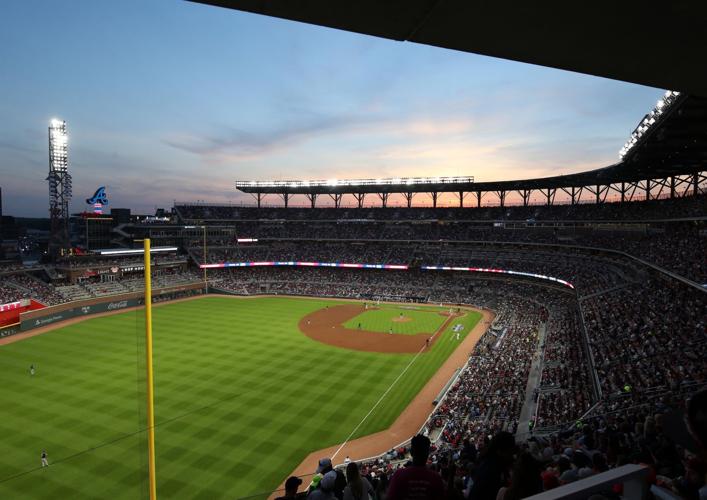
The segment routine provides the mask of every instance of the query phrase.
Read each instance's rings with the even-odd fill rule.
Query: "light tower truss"
[[[70,249],[69,226],[69,205],[72,195],[72,183],[71,176],[68,171],[68,135],[65,121],[53,119],[49,127],[49,171],[48,175],[50,228],[49,252],[53,259]]]

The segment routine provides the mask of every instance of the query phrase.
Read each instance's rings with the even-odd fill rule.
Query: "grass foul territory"
[[[235,299],[215,296],[163,305],[153,310],[157,490],[161,498],[193,499],[237,498],[275,488],[309,452],[387,428],[459,344],[453,326],[463,323],[462,340],[481,317],[473,311],[449,324],[430,350],[419,356],[378,405],[371,409],[411,361],[413,354],[380,354],[341,349],[312,340],[297,329],[301,317],[337,302],[311,299],[283,298]],[[134,499],[146,496],[144,398],[138,382],[143,374],[144,354],[137,339],[144,334],[144,311],[138,310],[84,321],[0,347],[0,498],[17,499],[54,498],[93,498]],[[421,322],[415,328],[432,331],[445,320],[435,313],[402,310],[406,314]],[[41,451],[47,451],[49,467],[40,467]]]

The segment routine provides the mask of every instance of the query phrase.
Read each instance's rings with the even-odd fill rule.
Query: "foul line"
[[[413,358],[386,390],[369,411],[347,437],[345,440],[331,457],[332,461],[348,442],[359,428],[367,419],[399,380],[403,376],[418,357],[427,347],[427,345],[423,345]],[[439,334],[445,330],[456,316],[450,316],[448,320],[430,337],[430,341],[433,339]],[[457,316],[462,317],[463,315]]]

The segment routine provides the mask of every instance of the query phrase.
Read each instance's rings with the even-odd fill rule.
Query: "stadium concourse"
[[[707,387],[707,293],[701,284],[707,282],[705,211],[707,198],[702,194],[681,199],[593,205],[456,209],[332,209],[257,208],[177,204],[171,223],[125,227],[136,237],[149,235],[158,244],[177,244],[178,250],[157,257],[157,286],[199,283],[205,270],[210,291],[240,295],[276,294],[355,298],[369,300],[466,304],[494,310],[497,318],[476,345],[445,397],[434,408],[422,431],[433,441],[430,464],[442,474],[453,498],[495,498],[497,491],[524,471],[534,471],[533,485],[524,495],[549,489],[631,462],[649,465],[652,484],[692,498],[704,484],[704,467],[697,450],[683,445],[674,430],[685,410],[685,402]],[[23,267],[12,263],[1,268],[0,303],[32,299],[47,305],[140,290],[140,259],[91,255],[71,257],[52,266]],[[361,472],[383,498],[391,474],[410,458],[407,441],[379,457],[349,457],[361,461]],[[297,263],[372,264],[375,269],[301,265]],[[507,457],[511,447],[518,461]],[[512,435],[521,447],[514,449]]]

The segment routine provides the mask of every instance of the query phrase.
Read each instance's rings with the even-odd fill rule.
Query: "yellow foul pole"
[[[150,239],[146,238],[144,242],[145,291],[146,345],[147,392],[147,407],[148,453],[149,480],[150,496],[150,500],[157,500],[156,485],[155,462],[154,416],[154,386],[152,357],[153,359],[152,337],[151,277]]]
[[[203,232],[203,247],[204,252],[203,263],[207,265],[207,254],[206,233],[206,226],[202,226]],[[203,269],[204,281],[204,285],[207,290],[208,288],[207,273],[207,269],[205,268]]]

